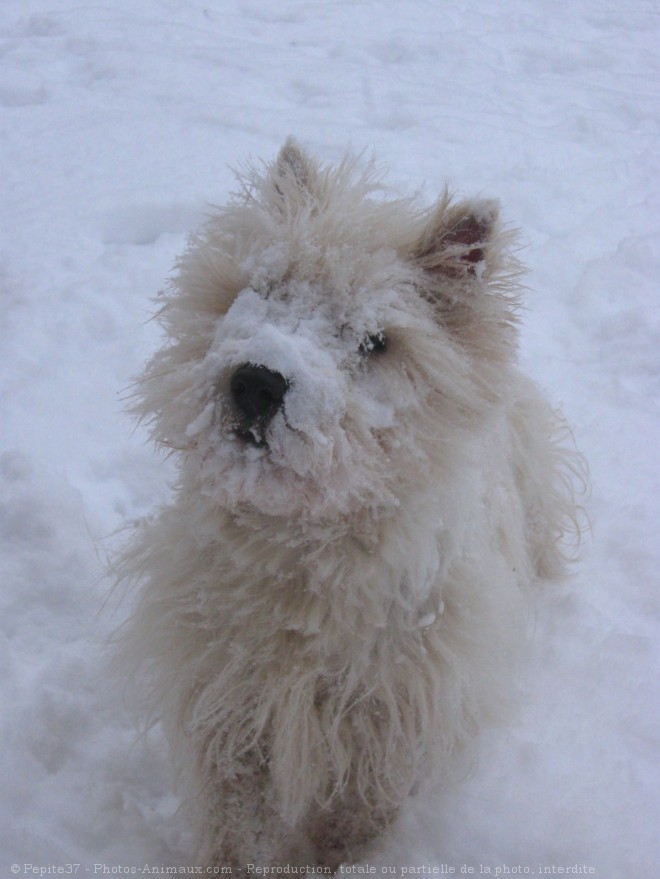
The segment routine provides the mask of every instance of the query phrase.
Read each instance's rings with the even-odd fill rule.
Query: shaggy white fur
[[[272,166],[242,175],[240,193],[189,243],[159,313],[169,340],[140,377],[134,411],[149,422],[155,441],[178,454],[180,476],[171,504],[142,526],[120,564],[120,576],[140,580],[139,601],[123,642],[124,655],[139,669],[154,716],[162,719],[194,811],[202,863],[221,865],[312,863],[335,868],[383,830],[422,779],[446,767],[482,724],[508,711],[505,699],[525,615],[526,588],[535,578],[558,576],[565,566],[560,542],[577,531],[571,474],[580,470],[562,421],[515,366],[518,264],[511,254],[512,235],[501,230],[494,202],[454,202],[446,193],[433,209],[419,209],[412,200],[388,200],[381,195],[378,175],[349,158],[336,168],[320,166],[289,140]]]

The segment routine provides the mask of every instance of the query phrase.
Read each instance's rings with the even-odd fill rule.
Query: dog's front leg
[[[255,867],[301,866],[314,864],[313,849],[305,832],[284,822],[278,809],[267,763],[253,755],[233,773],[216,771],[215,777],[206,783],[202,796],[200,815],[203,865],[217,869],[231,868],[232,875],[244,875],[254,871]]]

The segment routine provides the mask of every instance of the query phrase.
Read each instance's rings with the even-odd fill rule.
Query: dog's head
[[[383,199],[376,173],[347,157],[337,168],[320,166],[289,140],[271,167],[240,176],[241,192],[192,240],[165,295],[161,317],[169,343],[152,358],[139,382],[139,398],[134,410],[150,421],[156,441],[183,454],[183,481],[230,511],[299,518],[330,519],[364,513],[379,517],[397,509],[404,497],[438,479],[501,391],[515,344],[515,261],[508,254],[493,202],[453,203],[446,193],[432,210],[419,210],[412,200]]]

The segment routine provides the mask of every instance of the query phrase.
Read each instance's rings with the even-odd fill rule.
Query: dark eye
[[[370,334],[364,337],[359,349],[361,355],[366,356],[380,353],[386,350],[387,344],[386,335],[382,332],[377,332],[379,333]]]

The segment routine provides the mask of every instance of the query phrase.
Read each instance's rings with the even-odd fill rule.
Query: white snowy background
[[[660,6],[651,0],[210,0],[2,0],[0,7],[1,250],[0,259],[0,538],[0,652],[1,738],[0,876],[13,864],[183,865],[192,863],[158,730],[136,743],[134,728],[106,675],[104,641],[123,613],[105,609],[104,555],[116,528],[165,499],[170,471],[122,413],[121,392],[159,341],[149,299],[161,286],[187,234],[233,186],[230,169],[250,155],[270,159],[290,132],[324,160],[336,160],[348,145],[373,150],[397,192],[421,191],[430,202],[448,181],[462,193],[499,196],[507,219],[522,227],[530,273],[522,356],[527,370],[563,405],[592,472],[591,532],[574,580],[541,595],[523,676],[521,716],[509,727],[484,735],[479,766],[461,787],[416,801],[374,855],[373,863],[518,871],[584,864],[606,879],[646,879],[660,875],[657,787],[659,511],[660,241],[658,202],[660,102]]]

